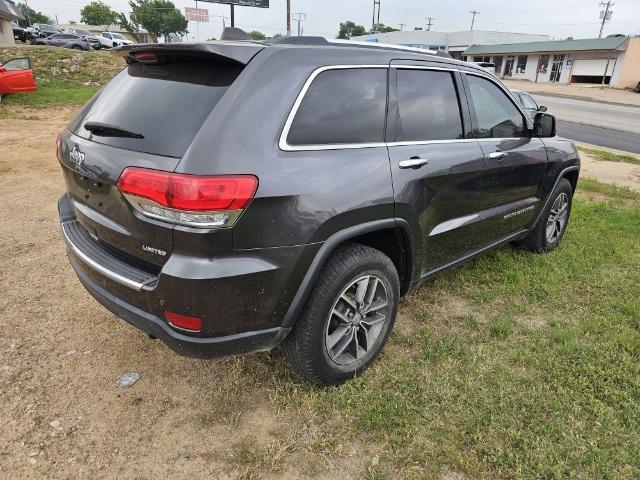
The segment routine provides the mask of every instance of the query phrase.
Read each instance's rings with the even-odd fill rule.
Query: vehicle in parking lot
[[[35,39],[32,43],[35,45],[45,45],[57,47],[68,48],[76,50],[80,50],[89,51],[93,48],[89,41],[77,35],[66,33],[57,33],[44,38]]]
[[[533,120],[497,77],[472,64],[390,46],[336,44],[320,38],[295,38],[269,43],[223,41],[191,44],[152,44],[121,47],[114,52],[127,59],[127,66],[74,118],[58,139],[57,153],[68,189],[58,202],[61,224],[70,262],[82,284],[103,306],[184,356],[213,357],[282,347],[291,364],[309,381],[324,385],[339,383],[365,370],[381,351],[393,327],[400,297],[436,274],[504,244],[515,242],[537,253],[556,249],[567,227],[581,162],[572,142],[557,137],[553,116],[539,112]]]
[[[108,32],[102,32],[101,37],[98,37],[101,44],[104,48],[112,48],[125,45],[131,45],[135,43],[129,40],[119,33],[106,31]]]
[[[26,28],[26,30],[30,36],[30,39],[33,41],[39,38],[44,38],[59,32],[56,28],[50,25],[41,23],[36,23],[31,26]]]
[[[67,33],[79,36],[89,42],[94,49],[98,49],[103,48],[97,36],[93,35],[90,31],[84,29],[72,28],[64,29],[64,33]]]
[[[547,112],[547,106],[539,106],[532,96],[527,92],[516,90],[510,90],[514,96],[520,103],[523,107],[529,114],[533,119],[538,112]]]
[[[0,66],[0,101],[4,95],[20,93],[27,93],[35,91],[37,89],[31,66],[31,61],[28,57],[12,58]]]
[[[28,36],[27,32],[24,28],[20,27],[18,23],[14,21],[12,23],[12,27],[14,38],[14,40],[19,41],[25,44],[28,40]]]

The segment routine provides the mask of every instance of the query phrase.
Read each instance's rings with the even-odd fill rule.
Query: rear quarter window
[[[175,57],[162,64],[145,64],[137,62],[130,64],[119,74],[83,109],[70,126],[71,130],[78,135],[96,142],[130,150],[173,157],[182,157],[201,126],[243,68],[234,63],[216,61],[199,57]],[[87,122],[100,122],[143,135],[143,139],[99,136],[94,135],[82,126]]]
[[[354,68],[328,70],[320,73],[312,82],[299,106],[292,123],[287,138],[287,144],[295,146],[372,143],[383,142],[386,110],[387,82],[387,68]]]

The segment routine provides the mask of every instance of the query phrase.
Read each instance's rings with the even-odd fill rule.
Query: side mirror
[[[535,116],[534,120],[534,124],[533,133],[537,137],[547,138],[556,136],[557,132],[556,124],[556,120],[554,116],[550,114],[542,112],[538,112]]]
[[[547,112],[547,110],[548,110],[546,106],[539,106],[538,109],[539,112]]]

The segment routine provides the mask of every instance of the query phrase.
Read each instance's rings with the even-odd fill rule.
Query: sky
[[[409,0],[381,0],[380,22],[398,28],[402,22],[404,30],[425,27],[428,17],[433,17],[431,30],[447,32],[469,30],[472,17],[470,10],[478,11],[473,29],[482,30],[546,34],[559,40],[571,36],[575,38],[593,38],[598,36],[600,26],[599,13],[601,9],[598,0],[537,0],[530,2],[507,2],[503,0],[467,0],[443,1]],[[341,21],[352,20],[368,29],[372,26],[373,0],[291,0],[291,13],[306,13],[306,21],[302,23],[304,34],[325,36],[331,38],[336,36]],[[235,25],[247,31],[258,30],[269,36],[286,32],[286,0],[270,0],[270,9],[235,7]],[[640,0],[616,0],[612,8],[613,12],[612,20],[605,25],[604,35],[615,33],[640,34]],[[222,28],[223,15],[229,27],[229,5],[204,2],[200,0],[197,6],[209,9],[210,23],[189,23],[189,40],[204,40],[211,37],[219,38]],[[65,24],[71,20],[79,21],[81,8],[91,0],[27,0],[30,6]],[[130,10],[127,0],[105,0],[114,10],[125,12]],[[184,7],[195,7],[196,2],[192,0],[173,0],[174,4],[184,12]],[[297,30],[297,23],[292,20],[293,35]]]

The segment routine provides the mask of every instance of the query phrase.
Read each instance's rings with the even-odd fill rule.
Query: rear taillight
[[[150,217],[191,226],[207,228],[232,226],[244,209],[254,197],[259,182],[256,176],[246,175],[203,176],[180,174],[142,168],[130,167],[124,170],[118,181],[118,187],[132,205],[143,214]]]
[[[165,317],[173,327],[183,330],[191,332],[200,332],[202,328],[202,320],[198,317],[184,315],[169,311],[164,312]]]

